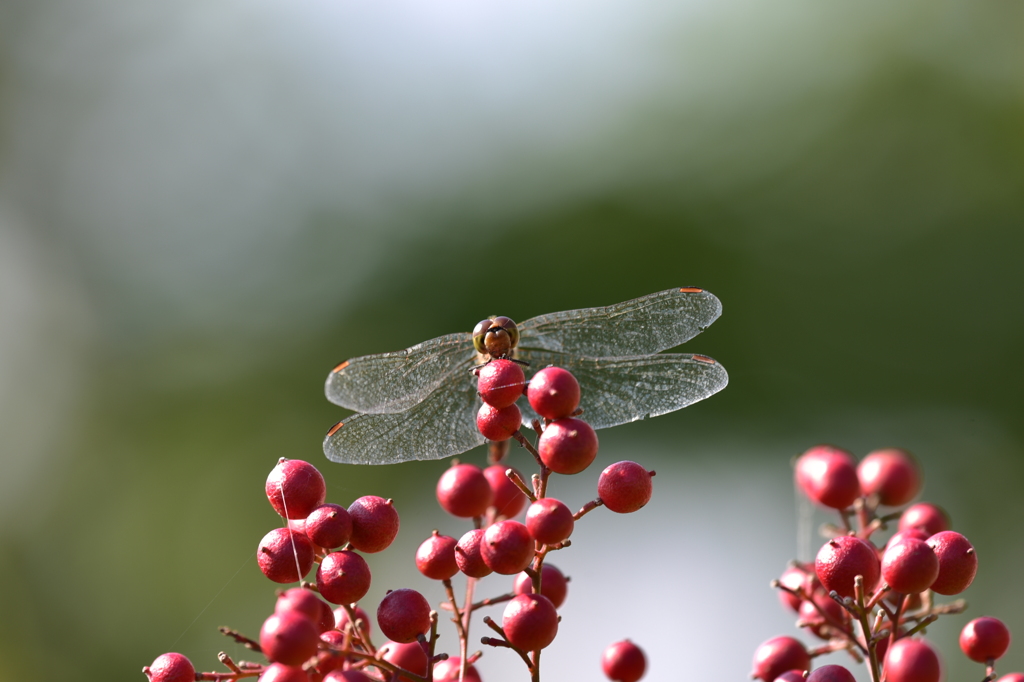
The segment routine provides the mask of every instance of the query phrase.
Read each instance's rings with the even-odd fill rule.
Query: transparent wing
[[[325,387],[326,397],[333,403],[361,413],[398,413],[407,410],[421,401],[456,372],[465,372],[467,381],[471,378],[468,370],[475,355],[471,335],[467,333],[455,333],[429,340],[401,351],[357,357],[338,365],[328,376]]]
[[[723,366],[707,356],[669,353],[648,356],[589,358],[552,353],[532,352],[525,355],[534,370],[553,364],[570,370],[580,383],[582,419],[597,429],[610,427],[675,411],[712,395],[726,386],[729,377]],[[520,403],[525,425],[537,417],[523,399]]]
[[[476,390],[475,377],[468,371],[462,370],[465,376],[456,375],[423,400],[406,411],[390,414],[356,414],[333,428],[325,438],[323,446],[327,457],[336,462],[356,464],[389,464],[415,460],[433,460],[459,454],[485,442],[476,427],[475,419],[480,403]]]
[[[564,352],[590,357],[635,356],[652,354],[674,347],[699,334],[721,314],[721,303],[713,294],[697,288],[675,288],[610,306],[567,311],[538,316],[519,325],[521,333],[520,348]]]

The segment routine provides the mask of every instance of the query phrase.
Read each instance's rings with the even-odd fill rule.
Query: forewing
[[[707,356],[669,353],[645,356],[592,358],[537,352],[527,356],[531,366],[537,369],[553,364],[570,370],[581,385],[581,418],[597,430],[675,411],[708,397],[724,388],[729,379],[723,366]],[[525,401],[521,401],[525,424],[537,417]]]
[[[325,387],[326,397],[333,403],[360,413],[401,413],[419,403],[440,386],[454,373],[464,371],[469,379],[469,369],[475,354],[470,333],[456,333],[429,340],[401,351],[357,357],[338,365],[328,376]]]
[[[531,318],[520,325],[521,337],[519,344],[520,348],[564,352],[590,357],[631,356],[653,354],[678,345],[699,334],[721,314],[721,303],[712,293],[697,288],[675,288],[610,306],[566,311]]]
[[[337,462],[355,464],[390,464],[415,460],[434,460],[459,454],[485,442],[477,429],[475,417],[481,403],[477,395],[475,377],[468,371],[464,371],[465,376],[454,377],[418,403],[403,412],[386,414],[356,414],[333,428],[324,439],[324,452],[329,459]]]

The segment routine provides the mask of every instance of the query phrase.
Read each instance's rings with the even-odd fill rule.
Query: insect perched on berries
[[[505,316],[483,319],[472,332],[455,333],[429,340],[401,351],[358,357],[342,363],[331,371],[325,385],[329,401],[358,413],[331,428],[324,440],[324,453],[333,461],[358,464],[386,464],[414,460],[431,460],[456,455],[486,442],[477,426],[478,384],[465,370],[495,360],[514,360],[489,372],[514,374],[522,363],[534,372],[553,364],[570,371],[586,388],[580,407],[591,428],[605,428],[671,412],[713,395],[727,385],[728,376],[724,368],[709,356],[665,352],[697,335],[721,315],[721,304],[713,294],[698,288],[675,288],[610,306],[566,311],[538,316],[518,325]],[[526,387],[521,371],[516,380],[488,382],[484,390],[502,394],[511,406]],[[529,405],[522,405],[520,421],[526,425],[540,417]],[[504,435],[501,419],[494,432]]]

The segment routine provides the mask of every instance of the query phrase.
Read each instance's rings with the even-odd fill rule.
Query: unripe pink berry
[[[494,494],[492,503],[498,515],[505,518],[512,518],[519,514],[528,501],[526,496],[509,478],[505,472],[511,467],[501,464],[496,464],[486,468],[483,472],[489,483]],[[522,478],[521,472],[512,469]]]
[[[629,513],[637,511],[647,504],[652,495],[653,489],[651,478],[654,474],[635,462],[621,461],[608,466],[600,475],[597,488],[599,498],[608,509],[617,513]]]
[[[900,531],[910,528],[919,528],[930,536],[943,531],[950,529],[950,521],[948,515],[941,507],[927,502],[922,502],[911,506],[904,511],[900,518],[898,527]]]
[[[195,682],[195,669],[189,659],[180,653],[172,652],[159,655],[151,665],[142,669],[151,682]]]
[[[481,551],[482,560],[496,573],[506,575],[513,575],[525,569],[535,557],[534,541],[525,525],[513,520],[505,520],[492,525],[485,530]]]
[[[286,528],[275,528],[261,539],[257,552],[258,565],[265,576],[277,583],[288,583],[298,581],[309,572],[313,565],[315,554],[314,547],[305,534],[292,531]]]
[[[819,445],[808,450],[797,459],[795,473],[797,485],[811,500],[823,506],[838,509],[847,509],[861,494],[856,468],[852,455],[846,451],[833,446]]]
[[[433,678],[434,682],[459,682],[461,659],[458,655],[439,662],[435,664],[433,672]],[[473,665],[467,665],[463,682],[482,682],[480,675]]]
[[[549,599],[557,609],[563,604],[567,595],[568,580],[557,567],[549,563],[544,563],[541,572],[541,594]],[[533,582],[529,574],[522,572],[516,576],[513,590],[516,595],[533,593]]]
[[[431,536],[421,544],[417,551],[415,559],[418,570],[426,577],[436,580],[446,580],[458,573],[459,567],[456,561],[455,552],[457,541],[452,537],[440,535],[435,529]]]
[[[344,550],[329,554],[322,560],[317,572],[317,588],[323,598],[334,604],[349,604],[359,601],[368,592],[371,582],[371,573],[365,560],[358,554],[352,551]]]
[[[318,546],[328,549],[338,548],[348,543],[352,532],[352,520],[347,510],[342,506],[331,503],[326,503],[313,510],[305,520],[304,530],[311,541]]]
[[[954,531],[942,531],[931,536],[927,542],[937,556],[939,563],[939,575],[930,588],[936,593],[948,596],[958,594],[970,586],[976,574],[978,564],[976,552],[966,537]]]
[[[610,645],[604,650],[602,657],[602,669],[606,676],[614,682],[636,682],[643,677],[646,669],[646,657],[640,648],[627,639]]]
[[[426,676],[428,662],[426,654],[418,642],[405,643],[387,642],[378,649],[384,651],[383,659],[411,673],[421,676]],[[409,676],[399,675],[399,682],[414,682]]]
[[[599,445],[596,433],[590,425],[580,419],[568,417],[556,420],[547,425],[538,441],[537,449],[544,464],[555,473],[569,475],[578,473],[586,469],[593,461],[597,454]]]
[[[526,384],[524,373],[520,365],[513,361],[505,359],[492,359],[478,370],[478,391],[483,402],[499,409],[512,405],[523,394]]]
[[[441,475],[436,488],[436,496],[442,508],[449,513],[459,518],[471,518],[484,515],[493,500],[493,491],[487,479],[477,466],[470,464],[456,464],[448,469]]]
[[[521,412],[517,405],[513,404],[499,409],[485,403],[478,410],[476,422],[478,430],[488,441],[500,442],[510,439],[522,424],[522,417]]]
[[[418,591],[404,588],[388,592],[379,605],[377,613],[377,621],[382,633],[394,642],[405,643],[416,641],[417,635],[424,634],[430,627],[430,605]]]
[[[941,675],[941,666],[937,655],[933,648],[924,640],[907,638],[898,639],[886,652],[883,678],[888,682],[939,682]]]
[[[768,640],[758,647],[754,655],[752,676],[758,678],[764,682],[772,682],[783,673],[790,670],[810,670],[810,656],[802,643],[794,638],[786,636],[780,636]]]
[[[845,667],[838,665],[824,665],[811,671],[807,677],[805,682],[856,682],[853,674]]]
[[[910,453],[898,448],[889,448],[871,452],[857,465],[857,473],[863,495],[877,495],[880,504],[888,506],[900,506],[909,502],[920,492],[922,481],[920,469],[916,461]]]
[[[275,604],[275,613],[280,613],[284,611],[296,611],[310,619],[317,627],[318,634],[335,628],[335,620],[333,612],[330,606],[316,595],[311,589],[301,588],[291,588],[280,595]]]
[[[309,674],[300,666],[290,666],[275,662],[268,665],[259,677],[259,682],[310,682]]]
[[[326,485],[322,475],[314,466],[304,461],[281,458],[268,477],[265,488],[266,494],[273,508],[280,516],[291,519],[304,519],[317,507],[324,503],[326,492]]]
[[[524,594],[514,597],[508,604],[503,612],[502,627],[509,641],[515,646],[525,651],[533,651],[545,648],[553,641],[557,633],[559,619],[555,607],[545,596],[532,594]]]
[[[881,567],[882,577],[894,591],[905,594],[915,594],[927,590],[939,575],[939,561],[933,550],[925,541],[911,537],[906,537],[887,548],[882,558]]]
[[[552,366],[540,370],[534,374],[529,383],[527,390],[527,398],[534,411],[544,419],[555,420],[568,417],[575,412],[578,407],[580,398],[580,388],[577,380],[570,372],[562,368]]]
[[[482,556],[482,547],[484,543],[484,529],[474,529],[463,535],[458,542],[456,548],[456,561],[461,572],[469,577],[481,578],[492,573],[492,569],[487,565]]]
[[[353,548],[366,553],[374,553],[382,551],[391,544],[399,532],[400,520],[391,500],[375,496],[365,496],[357,499],[347,508],[352,520],[352,531],[350,542]]]
[[[526,515],[525,524],[531,536],[540,543],[550,545],[556,545],[569,538],[574,528],[574,520],[572,511],[563,503],[557,499],[548,497],[539,499],[532,503],[528,509]]]
[[[1001,620],[990,617],[980,617],[969,622],[963,629],[959,638],[960,648],[971,660],[982,663],[1001,658],[1006,652],[1010,644],[1011,639],[1009,630]]]
[[[263,653],[269,660],[291,666],[300,665],[316,654],[320,637],[312,620],[294,610],[270,615],[264,623],[260,632],[259,642]]]
[[[824,589],[828,591],[835,591],[842,597],[854,597],[855,576],[859,575],[863,577],[865,595],[868,596],[874,590],[880,576],[880,562],[875,548],[865,541],[853,536],[840,536],[826,542],[819,551],[815,563],[815,572]]]

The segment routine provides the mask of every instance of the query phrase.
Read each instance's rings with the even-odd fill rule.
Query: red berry
[[[377,621],[382,633],[394,642],[405,643],[416,641],[417,635],[426,633],[430,626],[430,605],[418,591],[404,588],[388,592],[379,605],[377,613]]]
[[[570,475],[581,472],[589,466],[596,456],[599,444],[595,431],[590,425],[580,419],[567,417],[554,421],[547,425],[538,441],[537,449],[544,464],[555,473]]]
[[[837,629],[841,629],[849,623],[849,613],[829,596],[819,590],[813,594],[810,601],[803,601],[798,610],[800,620],[814,635],[823,639],[829,639]]]
[[[343,607],[339,607],[334,610],[335,622],[335,628],[340,631],[343,631],[349,622],[348,612]],[[369,636],[371,630],[370,621],[367,614],[362,608],[355,606],[353,609],[357,620],[362,621],[362,631]]]
[[[525,525],[513,520],[505,520],[492,525],[485,530],[480,552],[483,560],[494,572],[505,575],[513,575],[525,569],[533,559],[535,554],[534,541]]]
[[[907,538],[914,538],[920,540],[927,540],[930,536],[925,532],[918,528],[907,528],[894,534],[887,542],[885,546],[886,549]]]
[[[378,649],[384,652],[383,657],[386,661],[416,675],[425,676],[427,671],[427,656],[423,649],[418,642],[407,643],[387,642]],[[414,682],[411,677],[399,675],[399,682]]]
[[[262,538],[257,551],[258,565],[265,576],[277,583],[288,583],[298,581],[310,571],[314,562],[315,552],[313,545],[304,534],[284,528],[276,528]]]
[[[865,596],[870,596],[878,581],[880,574],[880,563],[876,550],[869,543],[852,536],[839,536],[825,543],[820,550],[815,560],[815,572],[824,589],[828,591],[835,591],[842,597],[854,597],[854,580],[857,575],[863,576]]]
[[[802,643],[794,638],[786,636],[780,636],[768,640],[758,647],[754,655],[752,676],[758,678],[764,682],[772,682],[783,673],[794,669],[806,671],[810,668],[810,656]]]
[[[259,682],[310,682],[309,674],[300,666],[290,666],[279,663],[272,663],[267,666],[259,677]]]
[[[974,661],[982,663],[1002,657],[1006,653],[1011,641],[1010,633],[1004,623],[998,619],[990,617],[980,617],[969,622],[963,629],[959,638],[960,647],[967,657]]]
[[[920,469],[916,461],[910,453],[898,448],[890,448],[875,451],[867,455],[857,466],[857,472],[862,492],[866,495],[877,495],[879,504],[889,506],[900,506],[909,502],[917,495],[921,488],[922,480]]]
[[[151,665],[142,669],[151,682],[195,682],[195,669],[189,659],[180,653],[171,652],[159,655]]]
[[[837,509],[847,509],[861,494],[856,468],[852,455],[846,451],[833,446],[819,445],[808,450],[797,459],[795,473],[797,485],[812,501],[824,506]]]
[[[894,591],[906,594],[919,593],[928,589],[939,575],[939,561],[933,550],[925,541],[911,537],[906,537],[887,548],[882,558],[881,567],[882,577]]]
[[[334,670],[328,674],[323,678],[322,682],[374,682],[374,678],[372,678],[360,671],[356,670]],[[260,682],[263,682],[261,677]]]
[[[338,630],[332,629],[320,634],[320,639],[327,647],[321,647],[318,652],[315,668],[317,673],[324,675],[344,665],[347,657],[339,651],[346,646],[346,635]]]
[[[512,468],[501,464],[496,464],[486,468],[483,472],[491,487],[494,495],[492,503],[499,516],[506,518],[516,517],[529,500],[526,496],[509,478],[505,473],[507,469]],[[522,478],[521,473],[514,469],[512,470]]]
[[[838,665],[825,665],[811,671],[806,678],[806,682],[856,682],[853,674],[845,667]]]
[[[502,627],[509,641],[515,646],[525,651],[533,651],[545,648],[553,641],[557,633],[559,619],[555,607],[545,596],[532,594],[524,594],[514,597],[508,604],[503,612]]]
[[[931,536],[927,542],[937,556],[939,563],[939,575],[930,588],[936,593],[948,596],[958,594],[967,588],[973,582],[977,569],[977,556],[973,547],[966,537],[954,531],[942,531]]]
[[[898,527],[900,531],[910,528],[919,528],[930,536],[950,529],[950,521],[948,516],[942,508],[930,503],[923,502],[911,506],[904,511],[900,518]]]
[[[322,475],[314,466],[304,461],[281,458],[268,477],[265,488],[267,496],[273,508],[280,516],[290,519],[304,519],[317,507],[324,503],[326,492],[326,486]]]
[[[326,503],[313,510],[306,519],[304,528],[307,535],[314,544],[329,549],[341,547],[349,541],[352,531],[352,520],[347,510],[342,506],[331,503]]]
[[[348,512],[352,519],[352,531],[350,542],[355,549],[368,553],[375,553],[386,549],[393,541],[399,532],[400,520],[391,500],[375,496],[365,496],[357,499],[348,507]]]
[[[532,503],[526,513],[526,527],[532,537],[542,544],[555,545],[564,541],[570,536],[574,528],[574,521],[573,514],[565,504],[555,498],[542,498]]]
[[[526,385],[524,373],[520,365],[513,361],[505,359],[493,359],[478,370],[478,392],[485,403],[499,409],[512,405],[523,393]]]
[[[469,577],[480,578],[490,574],[492,570],[485,562],[482,556],[482,547],[484,543],[484,529],[475,529],[464,534],[457,544],[455,552],[456,561],[461,572]]]
[[[614,682],[636,682],[644,675],[646,668],[646,659],[642,650],[637,646],[627,639],[610,645],[604,651],[602,657],[602,668],[606,676]]]
[[[629,461],[621,461],[607,467],[600,475],[597,488],[598,496],[607,508],[616,513],[630,513],[638,510],[647,504],[652,495],[652,479],[653,474],[637,463]]]
[[[815,574],[797,566],[789,566],[778,579],[780,585],[795,591],[802,591],[804,596],[808,597],[812,594],[817,581]],[[794,611],[799,611],[803,599],[785,590],[779,590],[779,599],[782,604]]]
[[[267,618],[260,631],[259,642],[263,653],[269,660],[291,666],[300,665],[317,653],[319,635],[313,622],[305,616],[295,611],[285,611],[281,613],[276,613]]]
[[[439,479],[436,489],[436,496],[442,508],[449,513],[459,518],[471,518],[484,515],[491,504],[494,496],[491,486],[483,472],[477,466],[470,464],[456,464],[445,471]]]
[[[798,670],[790,670],[776,677],[776,682],[805,682],[806,671]]]
[[[456,656],[439,662],[434,666],[433,673],[433,678],[434,682],[459,682],[460,678],[460,674],[461,658]],[[480,675],[472,664],[468,664],[464,675],[463,682],[482,682]]]
[[[436,580],[446,580],[458,573],[459,569],[455,556],[455,549],[457,542],[454,538],[441,535],[435,530],[431,536],[421,544],[417,551],[415,559],[418,570],[426,577]]]
[[[941,667],[937,654],[925,640],[904,638],[896,641],[889,649],[886,655],[883,676],[886,682],[939,682],[941,675]]]
[[[368,592],[371,582],[371,573],[365,560],[357,553],[346,550],[328,554],[321,562],[317,572],[317,588],[323,598],[334,604],[350,604],[358,601]]]
[[[488,440],[494,442],[501,442],[509,439],[520,427],[522,423],[522,417],[521,412],[517,405],[513,404],[500,409],[484,403],[478,411],[476,421],[479,432]]]
[[[1016,673],[1009,673],[997,679],[995,682],[1024,682],[1024,673],[1014,672]]]
[[[541,572],[541,594],[549,599],[557,609],[563,604],[567,594],[568,580],[557,567],[549,563],[544,563]],[[516,595],[533,593],[533,586],[532,579],[527,573],[523,572],[516,576],[514,584],[514,591]]]
[[[310,619],[317,627],[318,633],[322,633],[335,628],[335,618],[331,607],[321,599],[311,589],[299,588],[291,588],[280,595],[275,604],[275,613],[280,613],[286,611],[296,611]]]
[[[540,370],[533,375],[527,388],[527,398],[534,411],[543,418],[550,420],[555,420],[568,417],[575,412],[578,407],[580,399],[580,387],[575,377],[568,371],[562,368],[552,366]]]

